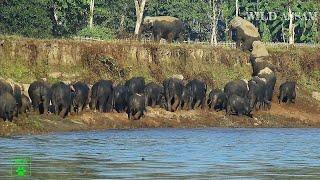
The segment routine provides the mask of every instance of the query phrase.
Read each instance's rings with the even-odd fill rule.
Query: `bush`
[[[24,36],[29,37],[46,38],[51,37],[52,27],[50,16],[50,12],[48,10],[46,2],[39,0],[35,0],[31,1],[27,0],[14,0],[10,1],[5,1],[6,3],[0,5],[0,34],[8,34],[10,35],[15,34]]]
[[[95,26],[91,28],[87,27],[81,30],[76,34],[79,36],[81,36],[95,38],[106,39],[113,39],[115,35],[115,33],[110,29],[100,26]]]

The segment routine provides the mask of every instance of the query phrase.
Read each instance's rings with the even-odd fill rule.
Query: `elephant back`
[[[232,19],[230,23],[233,28],[237,28],[238,30],[243,31],[244,34],[250,37],[260,37],[260,35],[258,29],[250,22],[240,17],[234,17],[236,18]]]

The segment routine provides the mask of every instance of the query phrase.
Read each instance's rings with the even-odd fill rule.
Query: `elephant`
[[[266,81],[264,101],[265,105],[267,105],[267,108],[270,109],[271,107],[271,103],[273,95],[274,88],[277,80],[275,72],[270,69],[270,68],[267,67],[258,72],[258,77],[260,78],[264,78]]]
[[[191,99],[191,94],[189,89],[185,87],[184,87],[182,92],[180,105],[181,107],[181,109],[184,109],[189,110],[190,109]]]
[[[64,84],[66,83],[60,82],[56,82],[58,83],[53,84],[51,88],[52,95],[52,99],[51,100],[54,107],[54,110],[55,114],[59,115],[63,118],[67,116],[70,111],[70,110],[72,103],[72,90],[71,86]]]
[[[71,86],[72,92],[72,106],[71,111],[74,112],[79,113],[84,110],[84,109],[87,105],[89,100],[89,90],[90,90],[87,84],[83,82],[79,81],[80,82],[77,82]]]
[[[142,94],[144,92],[145,84],[145,79],[142,77],[134,77],[126,81],[125,86],[127,86],[132,94],[136,93],[138,94]]]
[[[295,103],[296,95],[296,82],[287,81],[289,82],[287,82],[286,82],[280,85],[279,89],[280,93],[279,92],[278,100],[279,104],[282,102],[288,103],[286,102]]]
[[[23,93],[21,97],[21,102],[22,102],[21,106],[19,110],[20,114],[25,113],[26,113],[30,112],[31,108],[32,107],[31,102],[28,96],[24,95]]]
[[[251,115],[252,109],[250,106],[250,104],[247,98],[244,98],[239,96],[235,94],[232,94],[228,99],[227,105],[226,108],[226,115],[236,114],[237,115],[246,115],[252,118],[252,113]]]
[[[265,45],[266,44],[264,44],[260,41],[254,41],[252,44],[252,49],[251,56],[256,58],[267,57],[269,56],[269,54]]]
[[[175,17],[167,16],[156,16],[154,17],[146,16],[143,21],[140,30],[139,35],[140,37],[143,32],[151,31],[156,42],[160,42],[161,38],[165,38],[168,43],[172,43],[173,41],[178,39],[180,41],[183,39],[182,34],[184,30],[184,23],[179,19]]]
[[[227,95],[222,90],[218,89],[213,89],[209,94],[207,102],[209,108],[217,111],[222,110],[226,108],[227,99]]]
[[[256,76],[254,76],[248,83],[249,89],[248,96],[247,96],[249,100],[250,106],[253,110],[254,106],[256,109],[257,110],[265,106],[265,99],[266,83],[266,79],[264,78],[260,78]]]
[[[184,86],[182,81],[178,79],[174,78],[169,78],[165,80],[164,79],[163,83],[165,100],[167,105],[166,104],[167,111],[175,112],[177,109],[181,104],[183,90]]]
[[[144,116],[144,112],[146,112],[146,103],[145,96],[143,95],[138,94],[134,93],[129,99],[128,110],[127,108],[128,119],[138,120],[139,119]]]
[[[13,94],[13,89],[10,83],[9,83],[5,80],[4,79],[0,79],[0,95],[6,92],[11,93],[9,94]]]
[[[224,93],[226,93],[227,97],[229,97],[233,94],[235,94],[241,97],[246,97],[249,90],[248,83],[246,80],[235,80],[227,83],[224,88]]]
[[[19,111],[22,105],[21,98],[22,93],[21,92],[21,87],[10,79],[4,79],[0,78],[0,95],[7,92],[11,94],[15,98],[17,105],[17,111],[15,112],[15,116],[17,117],[19,113]]]
[[[254,41],[260,41],[261,39],[258,29],[250,22],[242,18],[237,16],[238,17],[233,18],[230,23],[229,26],[229,31],[232,32],[236,32],[236,40],[235,38],[236,43],[236,47],[242,49],[243,51],[247,51],[247,50],[251,51],[252,49],[252,45]]]
[[[8,92],[5,92],[0,95],[0,117],[5,121],[7,120],[12,121],[14,117],[14,116],[18,110],[16,101],[12,94]]]
[[[99,81],[95,83],[92,87],[91,92],[91,100],[89,104],[92,111],[93,110],[99,110],[99,112],[109,112],[112,110],[113,94],[113,83],[109,80],[99,80]]]
[[[160,105],[160,102],[163,95],[163,87],[160,85],[153,82],[152,82],[148,84],[147,84],[145,88],[144,92],[146,96],[146,103],[148,106],[155,107],[156,105]]]
[[[186,88],[189,90],[190,96],[189,109],[194,109],[200,106],[200,104],[202,109],[205,108],[206,99],[206,95],[207,87],[205,83],[197,79],[193,79],[186,84]]]
[[[34,81],[34,82],[30,84],[28,91],[29,96],[31,100],[33,108],[36,110],[38,110],[40,114],[48,114],[49,107],[51,98],[51,85],[45,81],[43,80],[37,80],[39,81]]]
[[[129,99],[132,94],[131,93],[128,87],[124,85],[119,85],[115,87],[113,93],[113,107],[118,113],[123,112],[127,111]]]

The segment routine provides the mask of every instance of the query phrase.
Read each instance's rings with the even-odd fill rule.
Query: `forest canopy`
[[[300,43],[320,43],[320,27],[319,23],[320,19],[320,2],[317,0],[273,0],[275,1],[265,0],[146,0],[143,16],[156,16],[165,15],[177,17],[185,23],[186,27],[185,39],[204,41],[209,41],[212,33],[213,13],[215,17],[216,27],[216,36],[218,41],[229,41],[227,30],[229,21],[236,15],[236,7],[239,7],[239,16],[248,20],[258,27],[263,41],[268,42],[288,42],[289,30],[288,6],[290,6],[292,10],[294,18],[294,41]],[[24,0],[2,0],[0,3],[0,33],[7,35],[19,35],[28,37],[43,38],[53,38],[81,36],[97,37],[103,39],[123,38],[132,37],[135,30],[135,26],[137,19],[136,15],[135,0]],[[90,25],[90,17],[92,17],[92,21]],[[236,1],[238,1],[238,6],[236,6]]]

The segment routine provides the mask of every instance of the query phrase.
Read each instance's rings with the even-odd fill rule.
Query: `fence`
[[[132,39],[128,38],[126,39],[122,39],[104,40],[99,38],[85,37],[75,37],[73,38],[82,41],[104,41],[109,42],[107,41],[114,42],[137,42],[137,40]],[[267,42],[264,44],[268,47],[282,47],[286,48],[290,46],[288,43],[280,42]],[[305,47],[320,48],[320,44],[302,43],[296,43],[292,45],[292,46],[297,47]],[[234,42],[218,42],[216,46],[221,47],[232,48],[236,48],[236,43]],[[208,42],[192,41],[183,41],[183,44],[192,44],[199,45],[210,46],[212,45]],[[139,42],[144,43],[149,43],[153,41],[150,39],[144,39]],[[161,41],[160,43],[166,43]],[[178,43],[173,43],[176,44],[180,44]]]

